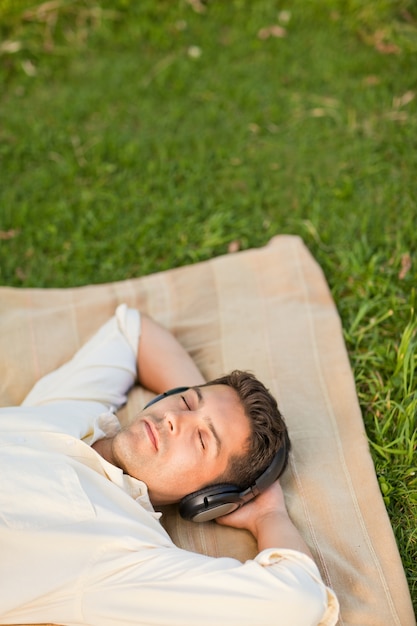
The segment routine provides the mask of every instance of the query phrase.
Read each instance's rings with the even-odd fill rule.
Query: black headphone
[[[184,519],[196,522],[204,522],[209,521],[232,512],[251,500],[264,491],[277,480],[285,469],[287,455],[286,441],[284,437],[283,444],[275,454],[269,467],[257,478],[253,484],[243,491],[236,485],[225,483],[207,487],[185,496],[179,503],[179,512]],[[143,408],[147,408],[165,397],[186,391],[190,387],[177,387],[155,397]]]

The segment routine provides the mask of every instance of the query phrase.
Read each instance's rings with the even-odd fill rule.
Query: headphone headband
[[[176,387],[166,391],[163,393],[156,396],[147,403],[144,408],[145,409],[162,399],[171,395],[174,395],[186,391],[191,387],[185,386],[182,387]]]

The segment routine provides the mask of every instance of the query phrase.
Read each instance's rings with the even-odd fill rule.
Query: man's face
[[[236,392],[226,385],[215,385],[207,387],[193,388],[164,398],[141,411],[134,421],[115,436],[112,443],[113,462],[126,473],[143,481],[147,484],[151,500],[155,506],[176,502],[186,495],[216,481],[226,470],[231,457],[242,454],[247,446],[247,441],[250,436],[250,426]]]

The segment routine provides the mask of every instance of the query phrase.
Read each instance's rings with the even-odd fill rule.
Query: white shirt
[[[104,460],[91,446],[98,439],[121,427],[113,412],[126,401],[126,394],[136,380],[136,357],[140,331],[139,313],[121,304],[115,315],[68,363],[40,380],[19,407],[0,408],[0,624],[43,622],[105,626],[141,625],[194,626],[333,625],[337,622],[338,606],[334,594],[325,586],[313,560],[293,550],[269,549],[243,564],[231,558],[212,558],[183,550],[175,546],[159,522],[148,497],[146,485]]]

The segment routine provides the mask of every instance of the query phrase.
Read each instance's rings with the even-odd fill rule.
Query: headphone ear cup
[[[184,497],[179,504],[179,510],[181,517],[187,520],[197,522],[208,521],[232,512],[241,506],[244,503],[240,496],[240,492],[239,488],[231,484],[219,484],[196,491]]]

